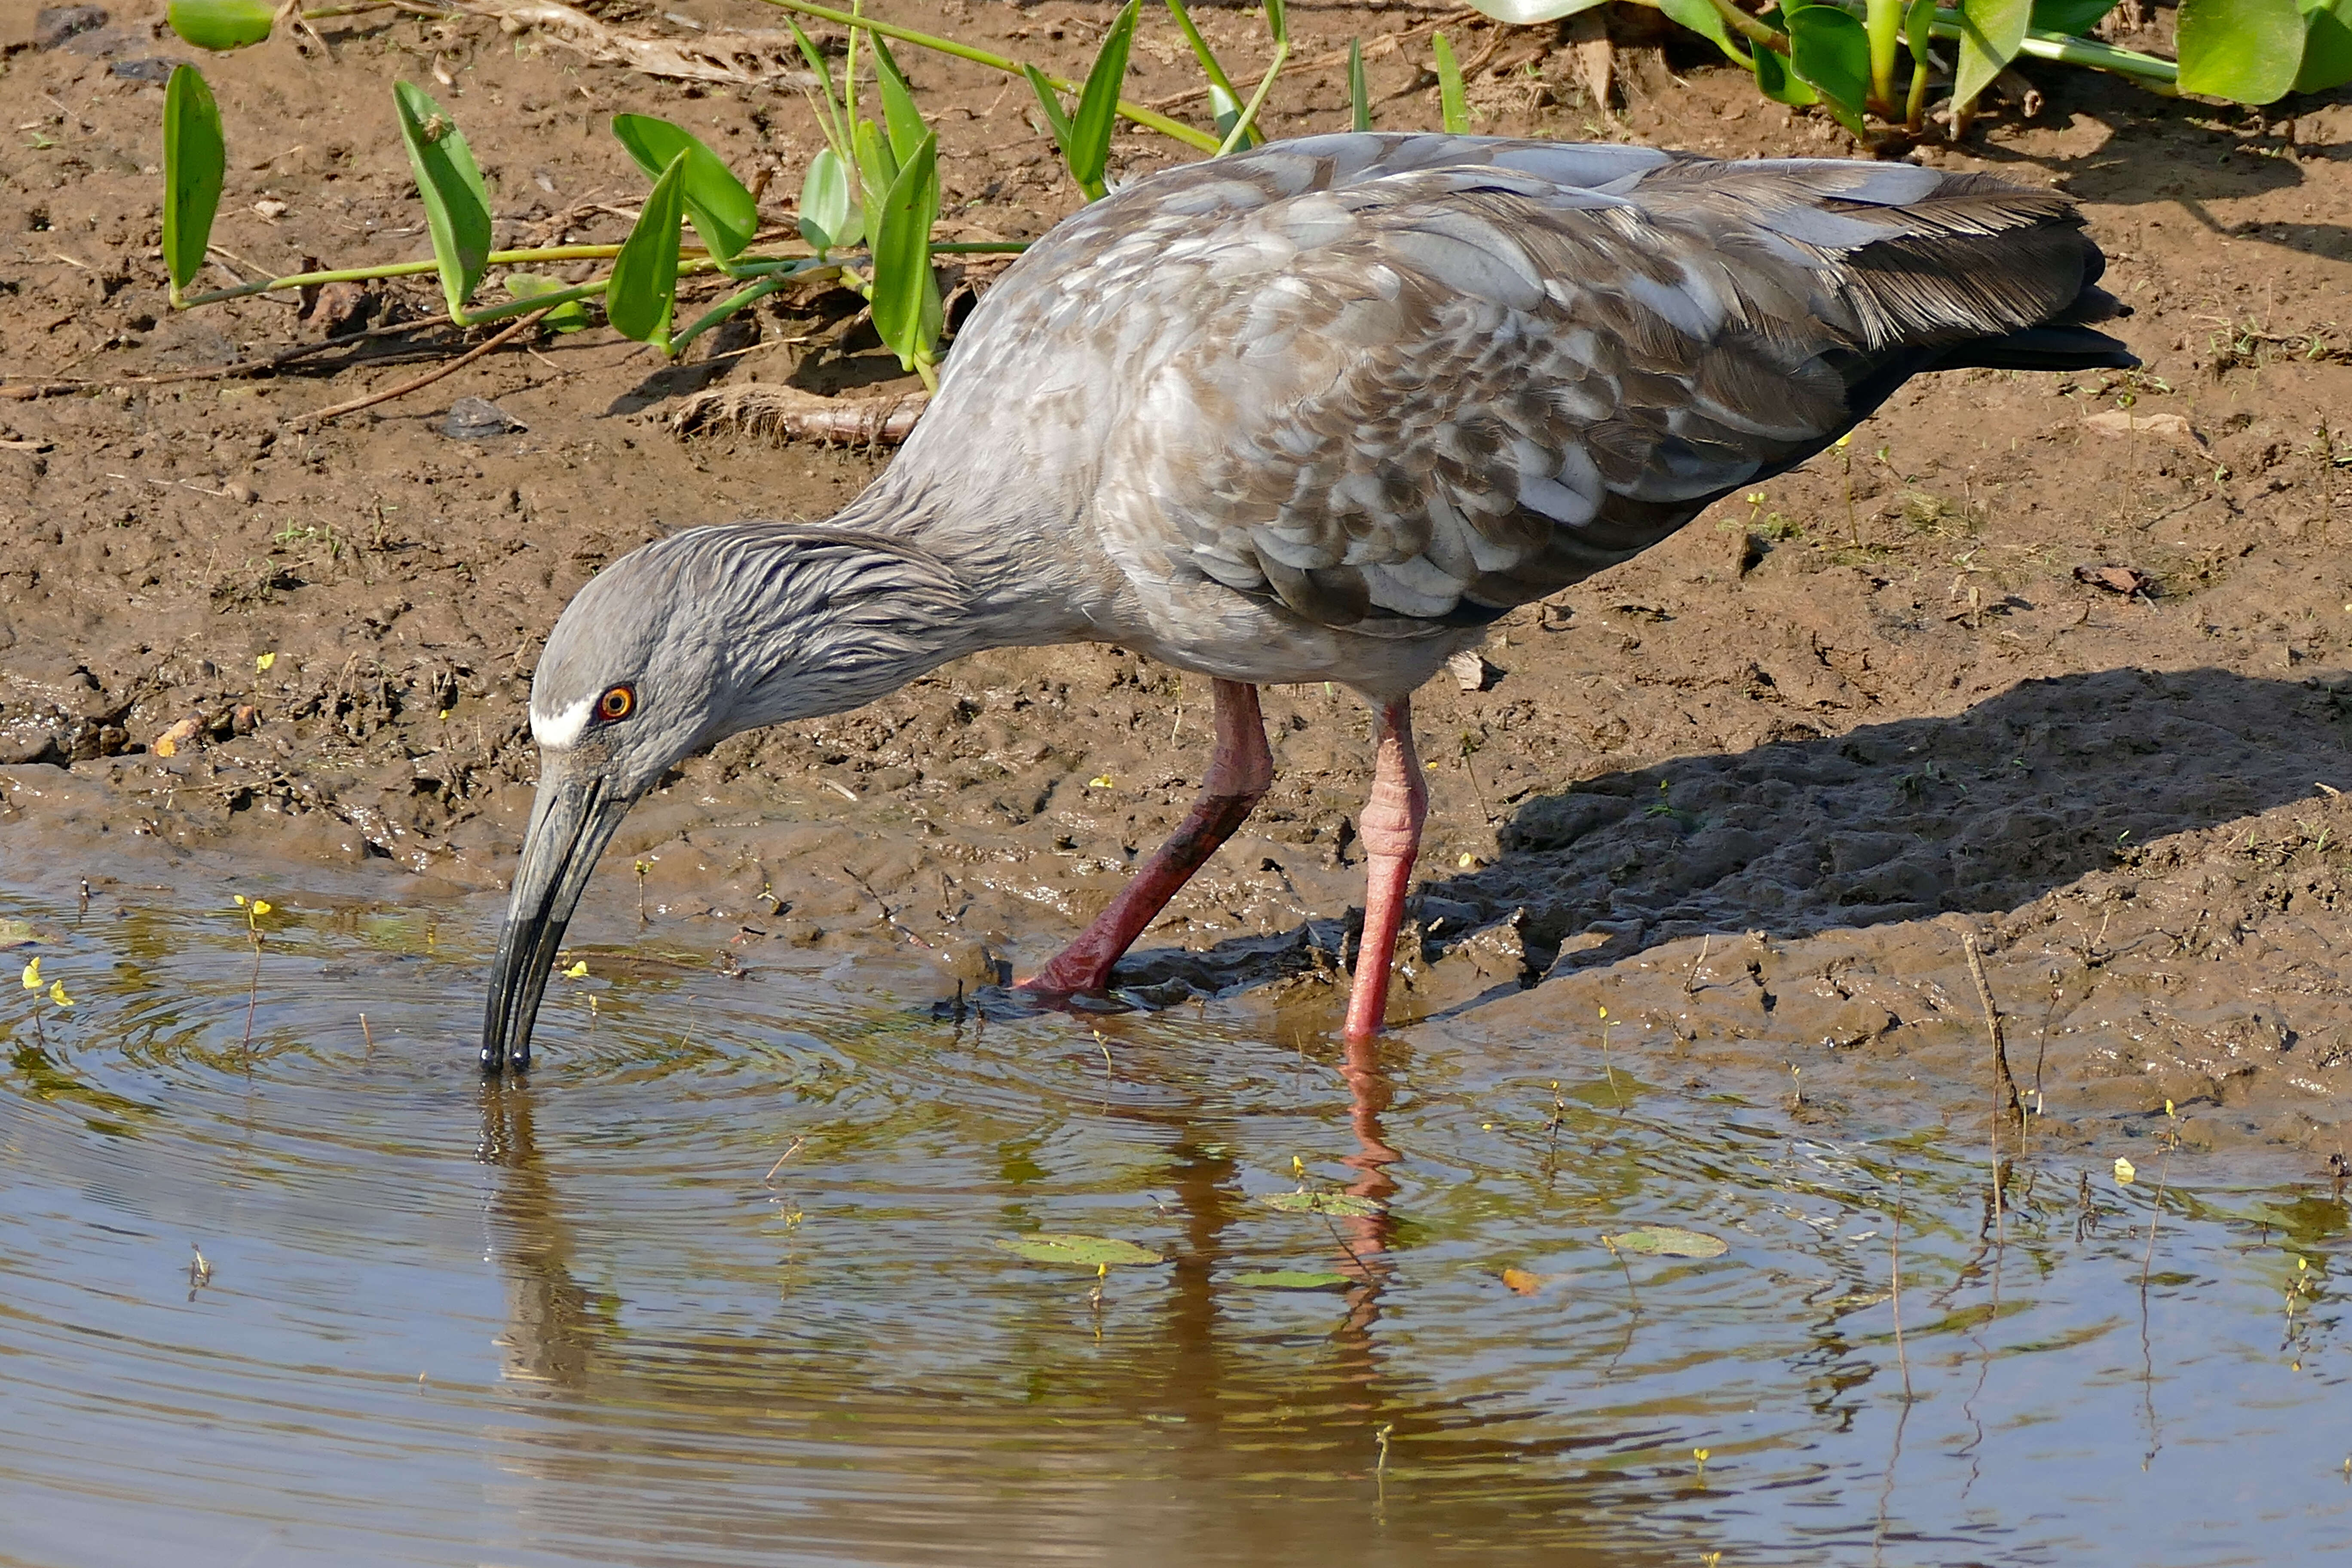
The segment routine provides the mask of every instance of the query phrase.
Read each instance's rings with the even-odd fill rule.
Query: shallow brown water
[[[2027,1154],[1993,1231],[1982,1142],[1969,1125],[1879,1114],[1815,1137],[1785,1102],[1675,1090],[1596,1071],[1590,1047],[1545,1051],[1425,1026],[1355,1060],[1247,999],[1106,1017],[934,1018],[937,978],[877,963],[723,976],[693,953],[673,966],[591,946],[585,979],[557,982],[529,1085],[486,1089],[468,1064],[493,909],[375,910],[278,890],[244,1045],[252,963],[239,918],[212,884],[64,903],[3,898],[75,1006],[9,1002],[0,1097],[0,1521],[12,1562],[793,1563],[1438,1561],[1667,1563],[2240,1563],[2311,1558],[2352,1530],[2350,1372],[2332,1279],[2346,1256],[2344,1204],[2330,1189],[2170,1180],[2143,1289],[2156,1156],[2128,1189],[2072,1154]],[[1009,1258],[990,1241],[1039,1228],[1129,1238],[1171,1259],[1092,1277]],[[1712,1260],[1613,1257],[1601,1235],[1665,1222],[1727,1241]],[[1300,1183],[1386,1197],[1386,1218],[1326,1220],[1257,1204]],[[1249,1289],[1237,1275],[1280,1268],[1339,1270],[1354,1282],[1320,1293]],[[1902,1341],[1887,1292],[1899,1203]],[[1505,1288],[1505,1267],[1549,1277],[1533,1296]]]

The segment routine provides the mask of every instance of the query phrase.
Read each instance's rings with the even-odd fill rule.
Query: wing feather
[[[1203,577],[1278,601],[1307,621],[1391,634],[1486,619],[1650,547],[1725,493],[1801,461],[1852,426],[1906,376],[1954,348],[2115,312],[2095,286],[2101,260],[2063,196],[1908,165],[1800,160],[1728,163],[1642,149],[1434,136],[1357,135],[1306,139],[1146,177],[1052,232],[991,293],[959,348],[1076,352],[1093,385],[1120,388],[1127,414],[1103,440],[1097,486],[1150,514]]]

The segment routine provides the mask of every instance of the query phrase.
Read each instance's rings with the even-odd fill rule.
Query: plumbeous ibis
[[[1353,133],[1294,140],[1143,176],[1060,223],[1008,268],[957,335],[937,395],[887,471],[825,522],[738,521],[680,531],[610,563],[564,609],[536,668],[530,712],[541,773],[489,993],[480,1060],[488,1071],[523,1068],[551,962],[594,864],[622,816],[672,764],[736,731],[856,708],[974,649],[1087,641],[1112,643],[1214,681],[1215,743],[1197,804],[1118,898],[1024,986],[1049,994],[1096,991],[1167,900],[1251,812],[1273,776],[1255,689],[1266,683],[1339,682],[1376,714],[1373,780],[1357,827],[1369,868],[1363,931],[1344,1026],[1351,1039],[1377,1033],[1426,804],[1408,715],[1411,694],[1496,617],[1659,542],[1725,494],[1790,468],[1834,441],[1917,372],[1969,366],[2064,371],[2137,363],[2092,324],[2122,313],[2072,203],[2053,192],[1898,163],[1812,160],[1719,161],[1647,148],[1438,135]]]

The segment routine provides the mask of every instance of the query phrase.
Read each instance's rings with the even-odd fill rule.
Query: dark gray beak
[[[491,979],[480,1052],[481,1069],[489,1074],[528,1068],[531,1033],[552,964],[578,901],[601,854],[633,802],[613,796],[604,779],[567,777],[559,772],[542,772]]]

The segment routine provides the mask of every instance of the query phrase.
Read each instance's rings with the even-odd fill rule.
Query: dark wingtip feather
[[[1961,343],[1937,360],[1935,369],[1985,368],[2045,372],[2137,368],[2142,362],[2116,339],[2082,326],[2054,324]]]

